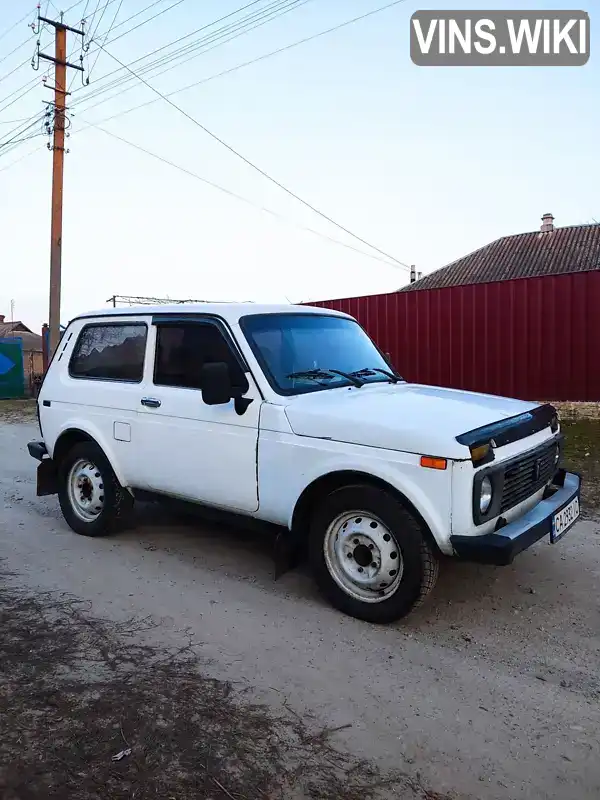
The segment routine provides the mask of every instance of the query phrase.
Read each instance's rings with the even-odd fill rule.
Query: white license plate
[[[575,497],[569,504],[562,509],[553,517],[550,538],[551,543],[557,542],[571,527],[575,522],[579,516],[580,512],[579,498]]]

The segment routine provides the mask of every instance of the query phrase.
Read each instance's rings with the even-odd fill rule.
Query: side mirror
[[[233,393],[231,378],[228,365],[224,362],[210,363],[204,364],[201,370],[201,376],[202,398],[205,404],[212,406],[226,404],[232,399]]]

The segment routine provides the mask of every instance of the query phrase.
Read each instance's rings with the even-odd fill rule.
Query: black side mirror
[[[233,395],[232,383],[228,364],[224,362],[216,362],[212,363],[204,364],[201,370],[201,377],[202,397],[205,404],[210,405],[220,405],[229,403]]]

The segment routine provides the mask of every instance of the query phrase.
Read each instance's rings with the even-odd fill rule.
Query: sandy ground
[[[596,800],[600,795],[600,604],[600,523],[588,519],[579,523],[558,546],[540,543],[507,568],[482,567],[445,561],[436,591],[425,606],[403,623],[388,627],[373,627],[341,615],[320,601],[305,570],[290,572],[274,583],[269,539],[205,523],[183,523],[152,507],[139,508],[137,528],[114,539],[91,540],[74,535],[62,520],[55,498],[35,498],[35,466],[24,445],[37,434],[36,425],[0,423],[0,488],[4,506],[0,521],[0,556],[15,575],[10,584],[34,592],[67,592],[88,604],[85,612],[122,626],[133,618],[152,619],[153,646],[175,649],[193,642],[206,676],[228,682],[277,715],[284,708],[309,727],[320,731],[349,725],[332,735],[336,745],[351,758],[364,758],[383,774],[396,769],[408,779],[390,795],[401,798],[436,796],[513,800]]]

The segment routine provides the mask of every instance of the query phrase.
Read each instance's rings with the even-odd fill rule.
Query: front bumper
[[[551,488],[552,492],[524,515],[491,533],[471,536],[455,535],[450,537],[450,541],[457,556],[464,560],[501,566],[511,564],[514,557],[551,532],[554,515],[580,495],[581,479],[579,475],[559,469],[555,477]]]

